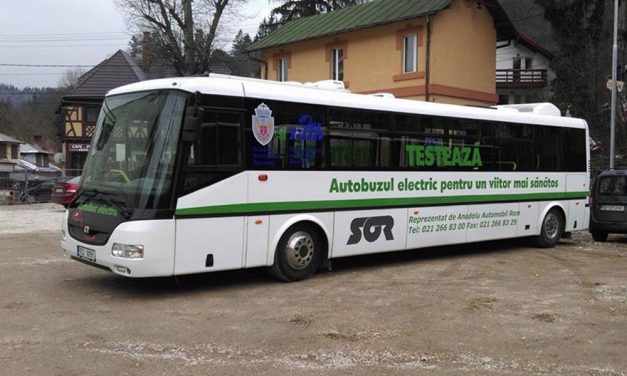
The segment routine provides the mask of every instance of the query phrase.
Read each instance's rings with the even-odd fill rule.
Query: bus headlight
[[[130,245],[114,243],[112,247],[112,255],[116,257],[124,258],[137,259],[142,259],[144,254],[144,249],[143,245]]]

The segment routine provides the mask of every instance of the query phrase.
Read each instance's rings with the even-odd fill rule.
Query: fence
[[[14,182],[7,177],[0,177],[0,205],[9,205],[17,203],[20,200],[18,200],[20,192],[20,188],[15,186]]]

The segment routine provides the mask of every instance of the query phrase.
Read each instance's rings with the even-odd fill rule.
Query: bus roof
[[[394,97],[356,94],[343,90],[321,88],[294,82],[282,82],[224,75],[211,74],[203,77],[181,77],[143,81],[119,87],[110,91],[107,96],[141,91],[169,89],[182,90],[192,93],[197,92],[204,94],[232,96],[313,104],[384,111],[430,115],[496,121],[583,128],[587,127],[585,120],[575,118],[545,115],[546,104],[538,104],[539,111],[534,111],[533,105],[517,106],[498,106],[489,108],[466,106],[393,98]]]

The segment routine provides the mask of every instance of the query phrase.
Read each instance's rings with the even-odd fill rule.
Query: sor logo
[[[356,218],[351,222],[350,227],[352,233],[348,240],[347,245],[351,245],[359,243],[362,237],[362,232],[366,241],[370,242],[374,242],[380,237],[382,230],[386,240],[394,240],[392,232],[394,221],[393,217],[389,216],[380,216],[378,217],[372,217]]]

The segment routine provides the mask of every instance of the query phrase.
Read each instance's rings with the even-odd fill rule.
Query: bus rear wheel
[[[551,248],[556,246],[560,239],[563,233],[565,225],[562,213],[558,209],[554,208],[549,210],[544,219],[541,226],[540,233],[534,240],[535,246],[542,248]]]
[[[270,273],[278,279],[289,282],[304,280],[312,275],[321,264],[323,252],[323,242],[320,233],[314,226],[302,223],[293,226],[285,232],[278,243],[273,264],[270,268]]]

